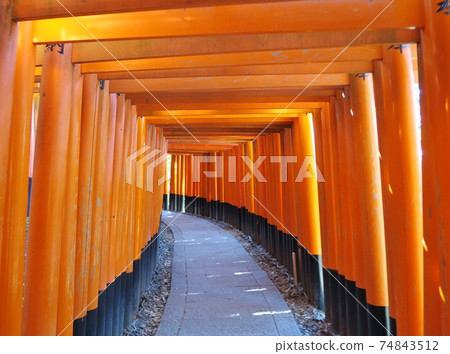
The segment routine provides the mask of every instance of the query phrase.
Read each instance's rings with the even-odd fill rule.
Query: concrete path
[[[278,290],[266,274],[233,236],[225,230],[207,220],[188,215],[164,211],[163,220],[173,230],[175,241],[171,291],[157,335],[166,336],[202,336],[254,336],[258,335],[271,336],[296,336],[301,335],[292,314]]]

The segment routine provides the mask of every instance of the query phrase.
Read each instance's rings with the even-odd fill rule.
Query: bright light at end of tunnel
[[[444,303],[446,304],[446,299],[445,295],[441,286],[439,286],[439,292],[441,299],[443,302]]]

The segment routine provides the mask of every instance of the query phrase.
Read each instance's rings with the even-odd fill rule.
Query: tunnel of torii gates
[[[335,331],[343,335],[450,335],[450,286],[447,266],[450,262],[450,34],[450,2],[433,0],[255,1],[251,0],[85,1],[0,0],[0,335],[119,335],[128,323],[153,275],[162,208],[175,210],[227,221],[261,244],[298,278],[312,304],[323,310]],[[417,128],[414,88],[419,83],[421,126]],[[290,156],[289,160],[271,160],[278,156]]]

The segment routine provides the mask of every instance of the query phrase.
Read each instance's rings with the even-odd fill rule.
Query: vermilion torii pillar
[[[2,273],[0,285],[2,292],[2,298],[0,304],[0,315],[3,321],[3,326],[0,325],[0,334],[7,335],[20,335],[22,328],[22,303],[23,297],[25,240],[27,220],[28,181],[30,150],[31,123],[33,94],[35,47],[32,42],[32,23],[26,22],[20,24],[19,38],[17,52],[17,61],[15,69],[13,106],[12,115],[7,183],[7,191],[5,203],[5,217],[3,229],[3,257],[0,257]]]
[[[402,46],[395,49],[384,48],[383,60],[375,63],[377,114],[381,161],[385,226],[388,260],[390,314],[396,321],[397,335],[423,335],[423,251],[422,188],[419,143],[420,139],[414,109],[414,77],[410,46]]]
[[[71,106],[72,65],[71,60],[72,48],[70,44],[48,46],[44,58],[42,78],[40,91],[41,97],[37,130],[33,190],[31,202],[29,234],[24,303],[23,335],[56,335],[60,265],[61,240],[63,233],[63,211],[65,204],[66,169]]]
[[[6,200],[8,161],[10,132],[13,102],[14,78],[17,53],[18,33],[18,24],[12,21],[13,0],[0,0],[0,7],[0,93],[1,91],[0,100],[0,172],[0,260],[2,257],[2,246],[5,205]],[[0,278],[2,277],[3,271],[0,264]]]
[[[356,335],[360,331],[364,334],[365,328],[361,314],[366,312],[361,310],[354,298],[358,296],[364,305],[364,292],[365,286],[364,267],[362,260],[362,246],[360,220],[361,220],[360,195],[359,188],[360,184],[360,169],[356,168],[353,123],[353,117],[351,113],[349,89],[347,86],[344,90],[337,95],[337,116],[336,135],[338,143],[339,159],[339,188],[341,209],[338,213],[341,219],[337,244],[340,256],[338,260],[339,273],[340,319],[340,329],[343,334],[350,335]]]
[[[359,194],[363,213],[361,219],[362,242],[365,279],[367,290],[367,308],[369,312],[368,321],[369,335],[388,335],[388,297],[386,256],[382,197],[380,169],[373,85],[372,74],[362,74],[351,78],[351,103],[355,150],[355,168],[360,170],[360,187]]]
[[[96,109],[98,94],[98,87],[97,76],[93,74],[83,76],[82,112],[81,125],[80,160],[78,194],[78,210],[76,252],[75,281],[74,310],[74,315],[76,320],[74,324],[74,335],[85,335],[86,331],[86,320],[88,292],[89,258],[91,234],[92,211],[93,195],[92,191],[93,185],[92,177],[93,171],[92,161],[93,157],[92,154],[94,147]]]
[[[74,306],[75,253],[77,226],[78,184],[80,142],[81,111],[82,99],[83,78],[81,74],[81,65],[74,65],[72,80],[72,100],[70,122],[69,143],[67,159],[66,185],[64,215],[64,225],[65,233],[61,245],[61,257],[58,307],[57,334],[71,336],[73,332]]]
[[[441,335],[448,334],[450,329],[450,283],[448,269],[450,262],[450,165],[449,161],[450,121],[450,17],[446,15],[450,9],[450,4],[444,1],[439,6],[436,1],[424,0],[425,27],[421,31],[421,39],[419,47],[419,71],[421,95],[423,171],[424,270],[424,335]]]
[[[96,333],[99,315],[98,309],[100,278],[100,262],[101,258],[103,229],[104,228],[105,210],[104,202],[105,198],[104,190],[105,178],[105,170],[108,130],[109,110],[110,106],[109,101],[109,81],[102,81],[100,85],[100,90],[96,112],[96,120],[94,136],[93,156],[92,181],[92,192],[93,196],[91,226],[90,249],[88,264],[88,282],[87,286],[88,290],[87,301],[87,333],[92,335]]]
[[[324,302],[321,255],[322,256],[319,205],[317,171],[313,170],[315,174],[312,178],[296,179],[297,189],[297,197],[299,201],[299,205],[296,211],[300,211],[302,223],[301,231],[303,235],[304,245],[308,252],[304,252],[307,272],[306,277],[310,278],[310,292],[313,304],[320,309],[324,309]],[[313,123],[311,114],[301,114],[298,119],[294,121],[294,126],[295,137],[294,141],[296,153],[298,157],[298,166],[302,166],[305,158],[313,157],[315,161],[314,134]]]
[[[337,255],[337,247],[338,227],[337,215],[338,211],[336,193],[336,187],[341,185],[338,183],[339,175],[339,171],[337,167],[338,158],[335,154],[337,143],[336,135],[337,135],[334,98],[331,98],[330,104],[326,104],[322,107],[321,114],[322,137],[323,151],[323,162],[322,171],[328,183],[324,183],[325,191],[325,200],[324,211],[326,214],[326,234],[327,232],[326,241],[322,240],[324,258],[324,288],[327,289],[329,294],[325,294],[326,300],[327,313],[328,319],[336,329],[339,317],[339,312],[338,295],[339,291],[336,280],[338,276],[337,272],[338,268]]]

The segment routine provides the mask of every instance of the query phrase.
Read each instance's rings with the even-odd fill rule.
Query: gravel
[[[140,302],[138,310],[132,319],[132,324],[124,330],[124,336],[154,336],[161,321],[166,303],[168,298],[171,286],[171,275],[173,254],[174,242],[173,232],[162,222],[162,229],[167,228],[159,237],[158,261],[149,287],[145,292]]]

